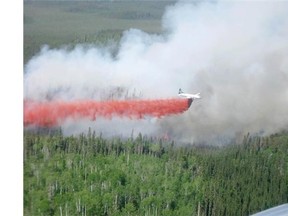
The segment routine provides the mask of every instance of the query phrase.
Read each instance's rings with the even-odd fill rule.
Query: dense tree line
[[[241,144],[230,145],[225,147],[179,146],[172,142],[168,142],[161,139],[146,137],[139,134],[137,138],[124,139],[116,138],[105,139],[89,130],[87,134],[82,134],[78,136],[63,136],[61,130],[51,133],[36,133],[24,131],[24,215],[147,215],[248,215],[288,201],[288,156],[288,133],[283,133],[263,138],[246,136]]]

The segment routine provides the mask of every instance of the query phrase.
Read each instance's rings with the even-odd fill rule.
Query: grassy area
[[[24,2],[24,63],[27,63],[28,60],[39,51],[42,45],[47,44],[51,47],[59,47],[62,45],[74,45],[80,43],[89,43],[104,44],[111,40],[119,41],[123,31],[132,28],[137,28],[150,33],[157,33],[161,32],[161,18],[165,10],[166,6],[173,4],[173,1],[156,2],[152,1],[132,1],[110,2],[85,2],[38,1]]]

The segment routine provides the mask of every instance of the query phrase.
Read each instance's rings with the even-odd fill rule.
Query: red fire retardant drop
[[[50,126],[55,126],[60,125],[67,119],[71,119],[75,120],[83,118],[93,120],[95,120],[99,117],[103,117],[109,119],[113,118],[115,116],[120,117],[124,117],[132,119],[140,119],[148,116],[161,118],[161,117],[184,112],[190,107],[192,100],[190,99],[161,99],[157,100],[132,100],[120,101],[122,100],[100,101],[87,100],[79,101],[52,101],[46,102],[24,101],[24,125]]]

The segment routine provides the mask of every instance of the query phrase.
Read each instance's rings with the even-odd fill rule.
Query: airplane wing
[[[288,202],[287,204],[283,204],[266,210],[260,212],[252,215],[250,216],[288,216]]]

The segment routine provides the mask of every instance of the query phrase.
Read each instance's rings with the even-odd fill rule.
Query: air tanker
[[[179,97],[188,99],[189,107],[190,107],[194,99],[199,99],[201,98],[200,93],[194,94],[184,93],[181,89],[180,87],[178,94]]]
[[[181,89],[180,87],[178,94],[179,97],[190,99],[194,100],[195,99],[200,99],[201,97],[200,98],[200,93],[194,94],[184,93]]]

